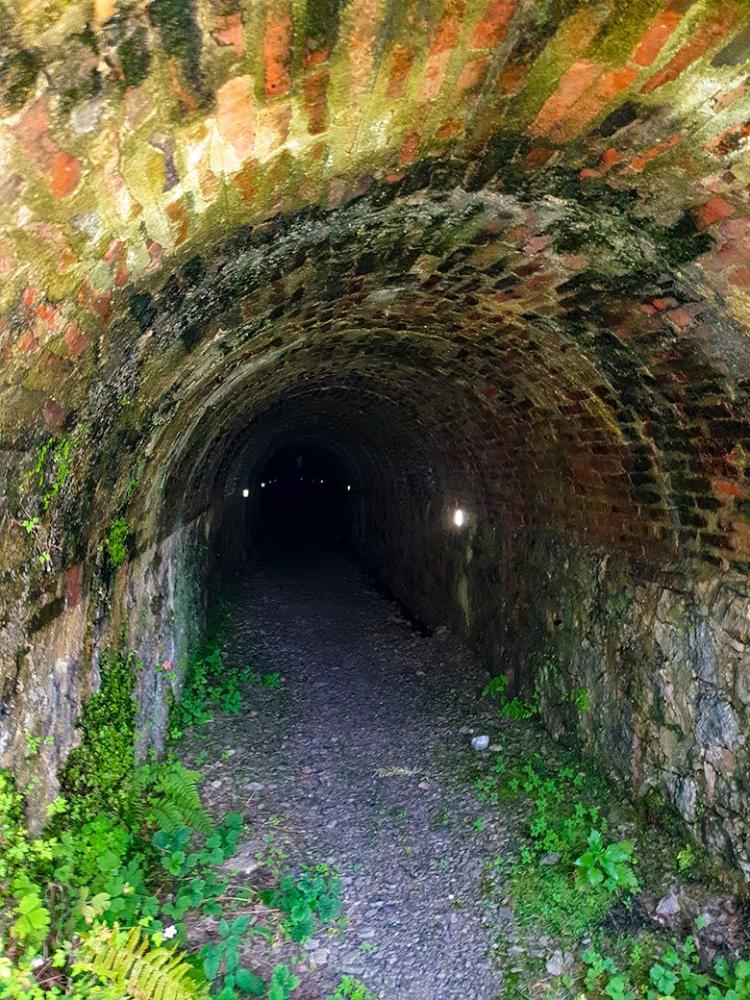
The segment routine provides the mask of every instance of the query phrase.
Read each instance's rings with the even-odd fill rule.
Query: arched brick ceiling
[[[0,91],[3,109],[0,153],[2,306],[10,311],[20,295],[36,304],[81,296],[80,306],[99,304],[124,285],[158,269],[166,255],[184,254],[245,224],[308,204],[334,205],[379,178],[396,182],[412,165],[429,157],[450,161],[455,179],[507,188],[530,182],[545,191],[602,185],[637,195],[639,215],[670,225],[687,209],[700,227],[713,230],[726,247],[721,262],[706,261],[706,271],[723,289],[745,295],[750,279],[743,253],[748,185],[750,13],[744,0],[607,0],[583,2],[572,0],[312,0],[294,4],[289,0],[156,0],[50,3],[4,0],[1,10]]]
[[[47,429],[83,422],[91,445],[79,515],[120,502],[135,454],[148,459],[141,530],[205,504],[248,425],[275,403],[306,398],[313,416],[325,397],[338,393],[336,406],[323,406],[332,427],[358,392],[372,400],[373,420],[401,404],[448,464],[482,470],[488,503],[513,522],[575,533],[671,558],[688,551],[718,565],[746,565],[750,552],[747,498],[750,287],[748,195],[750,10],[744,2],[606,2],[483,0],[319,0],[110,2],[40,4],[29,1],[1,5],[0,276],[1,428],[8,447],[22,448]],[[195,486],[156,518],[166,483]]]

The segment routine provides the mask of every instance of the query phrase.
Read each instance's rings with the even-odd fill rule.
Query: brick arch
[[[0,538],[0,647],[3,707],[12,725],[0,746],[2,760],[18,758],[29,719],[54,735],[60,756],[71,746],[74,709],[95,680],[98,649],[126,623],[129,641],[152,667],[155,648],[179,660],[203,615],[212,546],[231,517],[232,477],[275,437],[311,426],[351,455],[373,495],[370,547],[386,577],[402,553],[404,601],[431,608],[519,686],[536,684],[549,729],[578,737],[637,793],[656,786],[704,840],[750,872],[746,840],[750,529],[750,220],[748,216],[748,7],[742,0],[705,5],[657,0],[550,3],[479,0],[441,2],[234,0],[215,5],[149,3],[124,10],[81,2],[0,11],[0,366],[0,489],[12,519]],[[41,453],[55,461],[52,443],[70,450],[70,469],[51,503],[27,488]],[[129,560],[119,568],[106,560],[106,531],[120,517],[131,525]],[[437,507],[460,500],[473,503],[471,531],[447,533]],[[42,512],[46,568],[20,524]],[[156,712],[155,745],[163,731],[165,698],[149,703],[159,679],[144,685],[144,712]],[[687,707],[670,696],[689,673],[699,694]],[[582,686],[591,692],[591,713],[576,716],[570,694]],[[24,693],[49,691],[49,665],[66,663],[55,697]],[[388,520],[383,513],[395,496],[411,514]]]

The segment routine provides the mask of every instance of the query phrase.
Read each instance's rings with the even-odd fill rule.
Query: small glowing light
[[[242,491],[242,496],[245,498],[249,497],[250,492],[248,488],[244,488]]]
[[[324,483],[324,479],[321,479],[320,482],[321,485],[325,484]]]
[[[350,492],[351,490],[351,484],[348,484],[347,487],[347,491]]]
[[[456,527],[460,527],[464,526],[466,519],[466,515],[464,510],[458,507],[453,514],[453,522]]]
[[[261,485],[261,488],[265,488],[267,484],[266,483],[265,481],[262,481],[260,485]]]

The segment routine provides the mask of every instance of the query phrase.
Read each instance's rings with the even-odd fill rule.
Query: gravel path
[[[483,706],[477,696],[487,678],[447,634],[423,636],[345,557],[308,552],[291,561],[267,562],[254,568],[236,608],[225,654],[264,673],[280,672],[281,689],[253,686],[248,709],[241,715],[222,715],[188,747],[188,759],[203,750],[208,799],[215,808],[241,808],[256,836],[244,848],[245,860],[270,830],[293,864],[328,862],[342,872],[344,913],[350,922],[343,932],[322,932],[305,945],[304,997],[324,997],[344,972],[357,976],[382,1000],[489,1000],[502,996],[502,974],[488,955],[491,916],[480,886],[484,866],[507,851],[512,821],[476,799],[470,787],[455,778],[471,759],[470,732],[481,732]]]

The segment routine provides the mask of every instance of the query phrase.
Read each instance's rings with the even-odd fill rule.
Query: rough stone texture
[[[315,441],[331,449],[353,476],[357,545],[392,591],[430,623],[448,622],[522,686],[539,677],[546,719],[558,735],[577,733],[638,791],[655,784],[712,845],[723,845],[748,872],[746,763],[750,552],[750,287],[748,9],[744,2],[462,0],[426,5],[365,0],[283,2],[4,3],[0,3],[0,493],[4,515],[0,537],[0,756],[53,793],[52,770],[72,745],[74,716],[97,681],[98,654],[125,621],[129,641],[144,658],[139,688],[153,746],[164,736],[164,657],[180,666],[222,569],[252,548],[254,524],[237,491],[284,442]],[[55,735],[39,760],[25,761],[25,733]],[[127,560],[112,558],[111,531],[125,518]],[[590,710],[577,717],[569,694],[581,686],[589,692]],[[456,503],[470,512],[464,533],[449,528]]]

